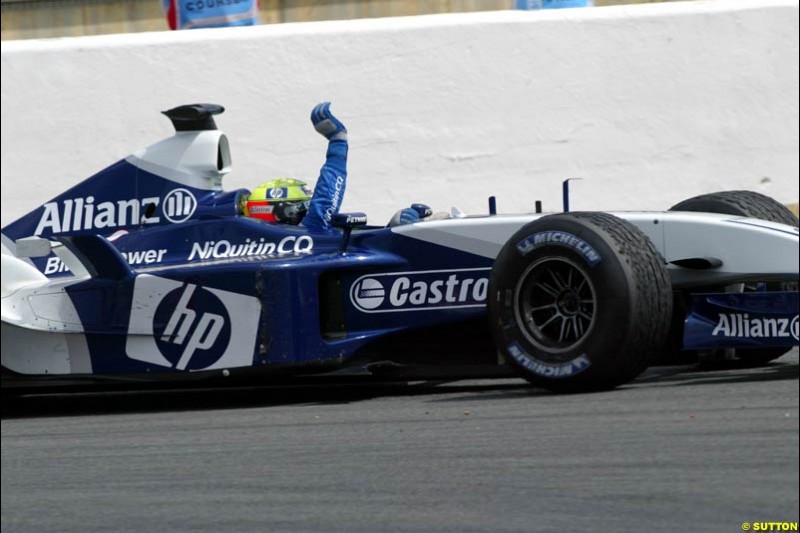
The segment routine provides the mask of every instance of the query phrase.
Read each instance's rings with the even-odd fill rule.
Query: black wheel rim
[[[590,334],[593,328],[597,309],[595,288],[586,272],[578,265],[569,259],[558,257],[549,257],[538,260],[528,267],[520,278],[515,291],[515,310],[517,322],[526,338],[541,350],[556,354],[570,351]]]

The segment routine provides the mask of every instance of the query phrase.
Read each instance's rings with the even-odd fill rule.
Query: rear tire
[[[490,277],[488,311],[491,329],[498,352],[530,382],[556,392],[584,392],[610,389],[630,381],[643,371],[663,346],[669,329],[672,304],[671,285],[663,259],[648,238],[632,224],[607,213],[573,213],[545,216],[524,226],[511,237],[498,255]]]
[[[738,190],[736,191],[725,191],[700,195],[683,201],[671,207],[669,211],[681,211],[715,213],[747,217],[794,226],[798,226],[798,217],[784,205],[770,197],[753,191]],[[705,366],[712,366],[716,364],[727,366],[736,365],[746,367],[763,366],[787,353],[792,347],[780,347],[776,348],[758,348],[738,349],[734,351],[735,360],[726,359],[722,351],[716,351],[701,358]],[[798,290],[797,282],[767,283],[767,290],[776,291]]]

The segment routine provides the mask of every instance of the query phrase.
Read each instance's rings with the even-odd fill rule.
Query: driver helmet
[[[266,182],[255,188],[250,195],[243,198],[242,211],[245,216],[273,223],[282,223],[299,224],[308,211],[312,193],[305,182],[291,178],[278,178]]]

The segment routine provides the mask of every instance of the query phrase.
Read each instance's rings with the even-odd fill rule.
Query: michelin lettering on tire
[[[537,375],[549,378],[564,378],[573,376],[582,372],[591,366],[591,362],[586,354],[582,354],[574,359],[560,364],[546,363],[537,359],[524,350],[517,342],[512,342],[507,345],[508,354],[523,367]]]
[[[468,269],[399,272],[365,275],[355,280],[349,291],[351,303],[359,311],[365,313],[381,313],[478,307],[485,307],[488,289],[488,276],[491,268],[472,268]]]
[[[583,240],[567,232],[550,230],[533,234],[520,241],[516,244],[516,248],[519,252],[523,256],[537,249],[547,245],[555,245],[575,249],[586,261],[592,267],[596,266],[602,259],[599,253],[589,244]]]

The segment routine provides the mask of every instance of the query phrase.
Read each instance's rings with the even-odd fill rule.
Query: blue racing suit
[[[322,166],[306,216],[302,220],[301,225],[313,230],[330,228],[332,216],[339,212],[346,188],[348,144],[346,127],[330,113],[330,103],[323,103],[315,107],[310,116],[315,129],[329,140],[325,164]]]
[[[312,111],[311,116],[312,123],[317,131],[328,139],[329,143],[326,155],[326,161],[321,169],[307,213],[300,224],[311,230],[323,230],[331,228],[332,217],[339,212],[346,188],[348,145],[346,128],[330,111],[330,102],[317,105]],[[398,212],[390,222],[390,226],[414,223],[431,215],[432,211],[428,206],[421,204],[412,204],[411,208],[406,208]]]

